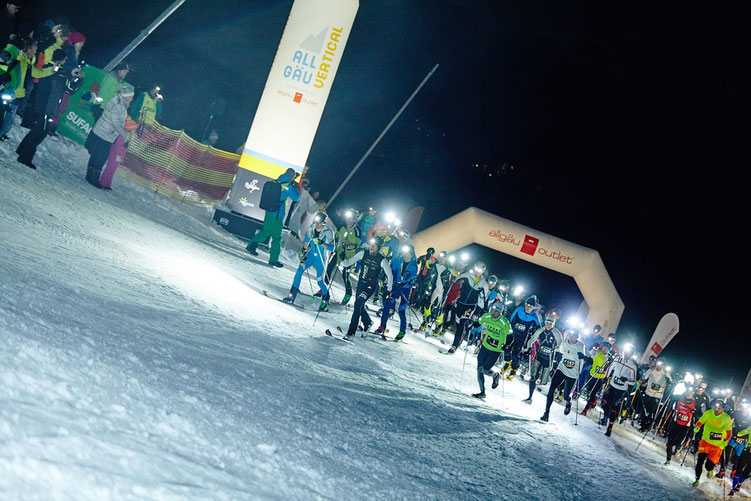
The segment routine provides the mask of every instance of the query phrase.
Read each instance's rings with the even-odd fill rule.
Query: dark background
[[[662,314],[673,311],[681,318],[681,331],[663,355],[670,365],[711,375],[710,385],[740,388],[750,364],[746,325],[748,254],[745,244],[746,182],[750,78],[748,61],[751,3],[716,4],[694,1],[632,2],[511,2],[476,0],[363,0],[309,158],[311,184],[327,199],[436,62],[442,65],[338,198],[333,207],[425,208],[421,228],[433,224],[471,205],[599,251],[627,308],[618,330],[620,340],[632,339],[643,350]],[[227,100],[226,110],[213,125],[220,135],[219,147],[233,151],[245,141],[292,1],[209,1],[189,0],[126,59],[135,69],[127,79],[137,85],[161,84],[165,98],[164,123],[201,139],[213,102]],[[25,14],[38,20],[63,14],[88,38],[82,57],[101,68],[172,2],[168,0],[91,2],[38,0]],[[572,279],[473,245],[472,255],[488,262],[490,272],[522,282],[545,303],[573,311],[582,299]]]

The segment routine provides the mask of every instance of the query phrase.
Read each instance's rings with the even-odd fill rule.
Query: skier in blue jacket
[[[276,182],[281,183],[280,207],[276,212],[266,211],[264,218],[263,226],[248,243],[246,250],[254,256],[258,255],[256,250],[259,243],[264,242],[267,238],[271,237],[271,245],[269,257],[269,264],[280,268],[284,266],[279,262],[279,257],[281,250],[281,241],[283,225],[286,218],[289,207],[291,203],[299,200],[300,195],[298,186],[293,182],[295,178],[296,173],[294,169],[289,168],[286,172],[277,178]]]
[[[307,268],[314,267],[316,271],[316,279],[323,292],[319,309],[325,310],[329,300],[329,294],[325,279],[326,265],[328,258],[328,253],[334,250],[334,235],[332,230],[326,226],[327,217],[325,213],[319,212],[314,218],[314,223],[309,229],[304,239],[304,245],[301,252],[300,261],[289,295],[283,300],[293,304],[296,298],[303,273]]]
[[[406,318],[406,308],[408,307],[411,290],[414,285],[417,275],[417,269],[416,260],[414,256],[414,247],[410,244],[406,244],[391,258],[391,268],[393,276],[393,286],[391,295],[387,295],[384,301],[384,306],[381,318],[381,323],[376,332],[383,337],[387,321],[392,310],[396,305],[396,300],[400,301],[398,312],[400,319],[400,327],[399,332],[395,338],[395,341],[401,340],[405,334],[407,321]]]
[[[511,371],[506,378],[513,379],[520,365],[522,348],[526,345],[528,338],[541,327],[541,323],[537,309],[539,304],[536,296],[532,295],[526,300],[524,304],[517,307],[512,314],[509,320],[513,330],[513,344],[506,350],[507,356],[510,351],[510,367]],[[509,366],[505,368],[508,370]]]

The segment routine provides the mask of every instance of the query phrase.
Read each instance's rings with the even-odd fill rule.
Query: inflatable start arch
[[[589,309],[585,323],[590,327],[599,323],[605,332],[615,332],[622,316],[624,306],[597,251],[546,234],[472,207],[414,235],[413,242],[418,256],[430,247],[450,252],[474,243],[478,244],[572,277],[579,288]]]

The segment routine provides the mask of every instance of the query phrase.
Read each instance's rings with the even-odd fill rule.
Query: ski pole
[[[460,388],[463,382],[463,376],[465,368],[467,355],[468,350],[466,350],[465,353],[460,380]]]
[[[579,378],[577,378],[577,382],[576,403],[576,411],[575,422],[575,426],[578,426],[579,404],[579,393],[580,389],[579,384]]]

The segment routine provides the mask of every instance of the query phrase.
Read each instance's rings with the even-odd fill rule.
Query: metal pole
[[[436,64],[419,85],[381,133],[348,175],[328,201],[329,206],[360,167],[380,141],[385,135],[406,108],[432,75],[438,68],[440,64]]]
[[[124,59],[163,22],[181,6],[187,0],[177,0],[169,7],[150,25],[145,29],[127,46],[105,66],[104,71],[108,72],[112,71],[114,67]]]

